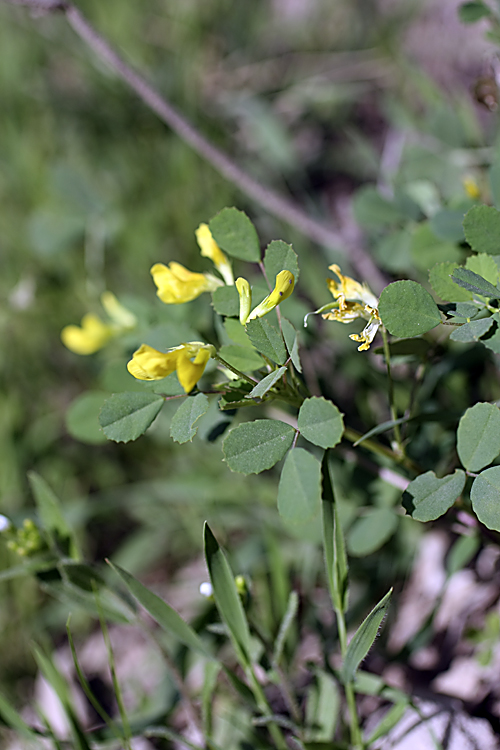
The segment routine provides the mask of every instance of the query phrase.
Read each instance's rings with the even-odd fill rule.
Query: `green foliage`
[[[144,608],[165,632],[173,636],[187,647],[207,658],[212,659],[212,655],[198,635],[181,617],[170,605],[147,588],[129,573],[118,566],[110,563],[114,571],[118,574],[130,593]]]
[[[216,288],[212,295],[212,303],[216,313],[223,316],[236,317],[239,315],[239,299],[237,291],[234,286],[225,286]]]
[[[380,627],[388,609],[392,592],[392,588],[388,592],[372,610],[357,630],[349,643],[342,668],[343,681],[348,682],[352,680],[360,664],[366,656],[371,648],[377,636]]]
[[[391,334],[403,338],[420,335],[436,327],[442,320],[438,309],[430,294],[417,282],[409,281],[398,281],[391,284],[383,290],[379,303],[379,312],[383,323]]]
[[[500,531],[500,467],[493,467],[481,472],[474,480],[472,486],[470,495],[473,509],[480,521],[488,528],[496,531]]]
[[[223,345],[219,351],[221,357],[236,369],[245,372],[251,372],[261,368],[264,365],[262,359],[255,349],[236,345]]]
[[[459,302],[472,300],[472,293],[460,286],[453,280],[452,275],[455,270],[459,267],[458,263],[452,262],[445,262],[434,265],[429,272],[429,281],[434,291],[441,299],[453,302]]]
[[[353,524],[349,531],[347,538],[347,549],[350,554],[355,557],[362,557],[372,554],[385,544],[397,529],[398,523],[398,518],[394,511],[388,508],[373,508],[367,510],[365,514]]]
[[[282,469],[278,490],[278,510],[284,520],[293,524],[306,523],[316,516],[320,510],[321,490],[321,478],[320,463],[311,453],[301,448],[293,448],[288,454]]]
[[[107,394],[103,392],[95,392],[89,391],[76,398],[69,407],[66,413],[66,426],[69,433],[72,437],[85,443],[97,445],[106,442],[106,437],[100,428],[99,423],[99,415]]]
[[[344,431],[343,416],[337,407],[331,402],[323,398],[313,397],[304,401],[299,411],[298,420],[298,429],[303,436],[312,443],[326,449],[333,447],[339,443],[342,437]]]
[[[170,426],[170,434],[173,440],[179,443],[192,442],[192,441],[198,430],[199,425],[195,425],[198,421],[207,411],[209,407],[209,400],[202,392],[191,398],[188,396],[180,406],[172,419]]]
[[[488,281],[478,274],[466,268],[458,268],[453,271],[452,278],[457,284],[471,292],[494,299],[500,299],[500,291]]]
[[[236,587],[234,576],[225,556],[209,526],[205,523],[204,536],[205,558],[212,585],[217,608],[222,619],[227,628],[239,659],[243,666],[248,667],[250,663],[250,633],[248,624],[238,591]]]
[[[277,383],[287,370],[287,367],[280,367],[263,378],[250,392],[246,397],[247,399],[263,398],[268,391]]]
[[[271,468],[284,457],[291,445],[295,434],[294,428],[280,421],[263,419],[241,424],[230,431],[223,442],[223,451],[225,460],[231,470],[245,474],[258,473]]]
[[[258,351],[279,365],[283,365],[287,358],[287,353],[283,339],[279,331],[265,319],[256,319],[249,321],[246,325],[246,331],[252,343]]]
[[[474,251],[478,253],[484,253],[496,255],[500,254],[500,211],[493,207],[481,205],[472,207],[465,216],[463,225],[466,240]]]
[[[110,439],[116,442],[128,442],[136,439],[148,429],[158,415],[164,404],[164,398],[155,394],[130,392],[115,394],[105,401],[100,413],[99,422],[104,434]]]
[[[403,498],[403,504],[407,512],[416,520],[425,522],[437,519],[442,515],[452,506],[463,490],[466,477],[462,470],[456,469],[454,473],[439,479],[431,470],[418,477],[409,484]]]
[[[474,23],[483,18],[491,15],[491,9],[484,3],[479,0],[473,0],[475,1],[467,2],[459,6],[459,17],[462,22],[468,24]]]
[[[274,284],[274,281],[278,273],[283,270],[288,270],[292,272],[296,283],[298,282],[299,272],[298,258],[292,246],[281,240],[274,240],[267,246],[264,257],[264,265],[268,279],[270,284]]]
[[[464,467],[470,471],[476,472],[491,464],[500,453],[500,408],[488,403],[476,403],[473,407],[469,408],[461,418],[457,432],[457,449],[459,457]]]
[[[216,215],[209,223],[211,233],[218,245],[227,253],[233,257],[250,262],[260,262],[260,246],[255,228],[245,213],[234,208],[225,208]]]

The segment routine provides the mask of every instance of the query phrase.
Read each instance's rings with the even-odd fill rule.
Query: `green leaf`
[[[279,272],[286,270],[290,271],[294,276],[296,285],[299,277],[299,273],[298,258],[291,245],[288,244],[281,240],[275,240],[268,245],[265,252],[264,261],[264,265],[269,283],[274,284],[275,279]]]
[[[383,324],[392,335],[402,338],[412,337],[425,333],[438,325],[441,321],[441,316],[436,304],[429,293],[419,283],[409,280],[403,280],[392,283],[383,290],[379,302],[379,311]]]
[[[277,364],[283,365],[287,358],[287,351],[281,334],[278,329],[271,325],[267,320],[261,319],[256,319],[249,321],[246,325],[246,331],[252,343],[256,349]]]
[[[500,409],[496,406],[489,403],[477,403],[472,407],[468,408],[460,420],[457,432],[457,451],[462,464],[469,471],[476,472],[491,464],[500,453]]]
[[[414,519],[424,522],[434,520],[443,515],[452,506],[463,490],[466,478],[465,474],[461,469],[457,469],[453,474],[438,479],[433,471],[429,471],[410,482],[403,496],[402,503],[406,510]]]
[[[202,393],[198,393],[195,397],[187,397],[177,410],[171,421],[170,428],[170,435],[174,441],[180,443],[191,442],[198,429],[196,423],[207,411],[209,407],[209,401],[206,395]]]
[[[479,253],[487,253],[492,255],[496,255],[500,253],[500,212],[492,207],[483,205],[473,207],[467,212],[463,223],[465,236],[472,249]]]
[[[72,531],[65,518],[62,510],[61,503],[59,499],[44,479],[35,472],[28,472],[28,478],[36,503],[39,517],[43,527],[53,547],[57,548],[64,556],[78,557],[76,541]]]
[[[164,403],[164,398],[156,394],[132,392],[127,392],[112,395],[103,405],[99,418],[99,423],[107,437],[116,442],[128,442],[136,439],[148,429],[160,411]]]
[[[262,398],[275,384],[284,374],[288,369],[283,366],[272,372],[261,380],[245,398]]]
[[[467,566],[478,550],[481,544],[477,531],[469,536],[466,535],[458,537],[451,547],[446,559],[446,573],[450,577],[460,570]]]
[[[289,523],[296,524],[308,522],[316,516],[320,508],[321,492],[321,471],[320,462],[308,451],[301,448],[293,448],[287,455],[282,471],[278,491],[278,509],[282,518]]]
[[[90,391],[81,395],[74,399],[68,408],[65,417],[66,427],[70,435],[74,438],[88,444],[100,444],[106,442],[106,437],[103,433],[99,425],[99,413],[108,394],[97,391]]]
[[[356,520],[349,530],[347,538],[347,548],[350,554],[355,557],[363,557],[371,554],[384,545],[396,530],[398,523],[398,518],[392,509],[388,508],[370,508],[362,517]]]
[[[296,330],[290,321],[283,317],[282,317],[281,321],[284,340],[293,364],[298,372],[302,372],[302,368],[299,355],[298,340],[298,335]]]
[[[500,162],[496,162],[492,164],[489,170],[489,174],[488,174],[491,193],[494,203],[497,209],[500,205]]]
[[[209,659],[214,658],[198,635],[169,604],[147,588],[132,575],[120,567],[108,561],[112,569],[118,574],[130,593],[144,608],[165,632],[173,636],[190,649]]]
[[[335,679],[329,674],[321,670],[317,670],[314,683],[308,687],[306,709],[306,726],[311,727],[307,732],[307,739],[311,742],[329,742],[334,734],[338,719],[340,707],[340,698],[338,685]],[[328,744],[329,748],[333,746]]]
[[[467,258],[465,265],[466,268],[474,272],[495,286],[497,285],[499,274],[499,268],[494,257],[485,253],[481,253],[474,256],[472,255]]]
[[[230,255],[241,260],[258,263],[261,257],[259,240],[254,226],[246,214],[233,207],[222,209],[209,223],[210,232],[220,248]]]
[[[453,272],[452,279],[462,287],[476,294],[490,298],[496,299],[500,299],[500,291],[494,286],[479,275],[468,269],[459,267]]]
[[[481,340],[482,344],[495,353],[500,354],[500,328],[497,328],[495,332],[489,338],[485,340]]]
[[[304,401],[299,411],[298,420],[298,428],[302,436],[312,443],[326,449],[337,445],[341,440],[344,430],[343,415],[335,405],[330,401],[320,397],[312,397]]]
[[[279,665],[288,635],[294,623],[299,604],[299,598],[296,591],[291,591],[288,600],[285,612],[274,644],[272,660],[273,665]]]
[[[335,610],[341,612],[346,612],[348,604],[348,567],[342,530],[339,520],[336,501],[328,463],[328,451],[325,451],[322,463],[322,515],[323,539],[327,577],[332,602]]]
[[[373,731],[368,740],[368,746],[372,744],[376,740],[387,735],[392,728],[398,723],[408,708],[409,702],[409,698],[407,699],[403,699],[394,704],[384,716]]]
[[[451,302],[459,302],[471,300],[473,296],[471,292],[459,286],[451,277],[455,269],[459,267],[458,263],[448,262],[435,264],[429,271],[429,281],[434,291],[441,299]]]
[[[480,521],[488,528],[493,530],[500,531],[500,467],[496,466],[487,469],[479,474],[475,479],[472,486],[470,495],[473,509]]]
[[[374,187],[369,186],[361,188],[356,194],[353,203],[353,209],[355,218],[363,227],[372,228],[376,228],[400,223],[405,219],[404,215],[395,204],[386,199]]]
[[[482,2],[476,0],[471,2],[467,2],[459,6],[459,17],[462,22],[466,24],[470,24],[474,23],[482,18],[491,16],[491,10]]]
[[[464,343],[472,342],[476,342],[490,329],[494,322],[491,317],[487,317],[465,323],[459,327],[454,329],[450,337],[451,340]]]
[[[253,347],[243,325],[240,323],[239,319],[233,318],[226,318],[224,322],[224,327],[228,336],[234,344],[252,349],[253,351]]]
[[[37,646],[33,646],[33,652],[40,671],[46,680],[53,689],[61,703],[71,728],[74,743],[73,746],[74,750],[91,750],[74,710],[71,699],[69,685],[68,681],[61,675],[51,658],[43,653]]]
[[[348,646],[343,665],[342,672],[344,684],[351,682],[359,665],[368,653],[375,640],[382,622],[387,612],[392,591],[392,587],[383,598],[373,609],[355,633]]]
[[[259,473],[274,466],[278,461],[282,459],[292,444],[295,433],[294,428],[280,421],[265,419],[244,423],[231,430],[223,441],[222,447],[225,459],[230,469],[244,474]]]
[[[207,523],[205,523],[204,532],[205,557],[213,589],[213,593],[219,613],[229,632],[240,662],[245,667],[250,665],[250,631],[244,610],[236,586],[233,573],[221,548]]]
[[[240,304],[239,300],[239,296],[235,286],[223,286],[216,288],[212,294],[212,304],[215,311],[220,315],[230,317],[238,317]]]
[[[29,746],[35,748],[37,747],[36,742],[40,743],[40,734],[34,730],[23,720],[21,716],[6,698],[0,693],[0,717],[5,724],[27,740],[31,740],[34,744]]]
[[[219,355],[231,365],[241,372],[250,372],[259,369],[265,365],[258,352],[251,348],[235,345],[223,345],[219,351]]]
[[[452,261],[459,261],[461,257],[461,252],[455,243],[437,239],[428,222],[418,224],[414,232],[411,243],[411,253],[414,265],[420,270],[425,271],[436,262]]]
[[[436,237],[445,240],[453,242],[463,242],[464,238],[464,233],[462,225],[464,217],[464,211],[460,210],[454,210],[444,209],[437,212],[430,220],[429,225]]]

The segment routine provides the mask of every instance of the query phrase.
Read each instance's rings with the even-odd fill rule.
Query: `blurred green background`
[[[0,4],[0,252],[2,260],[0,279],[0,510],[18,524],[35,513],[26,475],[32,469],[44,477],[62,500],[89,562],[109,556],[132,572],[168,580],[201,552],[201,523],[208,517],[222,542],[238,539],[234,568],[258,578],[270,543],[262,529],[281,544],[288,577],[295,576],[305,589],[315,583],[321,563],[313,529],[309,541],[280,523],[275,506],[277,474],[246,478],[225,469],[217,443],[172,444],[168,434],[168,408],[145,438],[127,445],[82,442],[69,435],[64,416],[72,401],[87,390],[109,392],[128,387],[125,361],[135,341],[113,344],[96,355],[81,358],[63,348],[59,331],[91,310],[100,313],[99,295],[107,289],[154,324],[213,332],[212,309],[205,298],[173,309],[159,303],[148,270],[153,263],[177,260],[193,270],[209,270],[208,262],[200,258],[193,231],[223,207],[234,205],[246,211],[256,224],[263,244],[278,237],[293,244],[301,264],[301,286],[297,295],[296,319],[328,301],[324,279],[328,262],[348,263],[340,251],[322,249],[254,204],[179,140],[77,39],[61,15],[32,17],[27,10]],[[319,218],[334,219],[349,231],[351,195],[367,182],[389,184],[453,207],[469,201],[461,182],[469,172],[481,179],[481,169],[496,158],[496,117],[472,99],[471,88],[484,73],[485,46],[480,32],[470,26],[458,73],[451,48],[447,62],[415,39],[432,17],[420,3],[377,3],[370,0],[305,1],[155,0],[82,1],[79,6],[98,30],[196,125],[255,177],[296,200]],[[350,343],[343,326],[318,326],[320,333],[307,332],[308,368],[358,429],[368,429],[385,410],[384,377],[374,357],[362,360]],[[0,626],[5,644],[0,682],[25,690],[19,679],[34,671],[28,640],[47,631],[59,638],[69,608],[44,594],[33,580],[24,577],[0,583]],[[425,282],[427,266],[413,238],[419,215],[411,205],[386,221],[358,196],[357,216],[368,236],[368,247],[387,274],[406,274]],[[401,532],[374,558],[358,561],[358,579],[383,593],[387,575],[406,572],[418,532],[401,518]],[[351,486],[345,521],[353,517],[352,507],[393,505],[400,496],[356,464],[339,463],[339,486]],[[440,401],[451,384],[465,406],[471,361],[444,374]],[[456,47],[464,34],[451,7]],[[0,549],[1,564],[6,568],[15,563],[10,552]],[[428,430],[436,446],[443,434]],[[391,158],[391,144],[401,154]]]

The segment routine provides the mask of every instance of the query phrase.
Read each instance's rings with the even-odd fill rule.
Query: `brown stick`
[[[292,226],[321,246],[335,249],[348,259],[361,279],[369,281],[373,289],[379,293],[387,281],[359,240],[352,242],[334,227],[309,216],[301,207],[270,188],[261,184],[234,163],[230,157],[210,142],[154,88],[141,75],[125,62],[93,27],[73,4],[62,0],[2,0],[10,4],[20,5],[42,12],[63,12],[74,31],[93,51],[101,60],[105,61],[138,96],[142,101],[186,143],[222,175],[267,211]]]

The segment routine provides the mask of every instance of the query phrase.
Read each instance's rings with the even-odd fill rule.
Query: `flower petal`
[[[179,354],[177,362],[177,373],[179,381],[186,393],[190,393],[198,381],[202,376],[207,363],[210,358],[210,350],[207,348],[200,348],[192,360],[192,352],[190,352],[188,346],[184,346]]]
[[[262,317],[279,305],[283,301],[289,297],[292,293],[294,288],[295,278],[293,274],[287,270],[282,270],[276,277],[275,286],[273,290],[248,316],[248,320],[251,320]]]
[[[154,281],[157,287],[157,295],[165,304],[178,304],[190,301],[200,296],[203,292],[212,291],[218,287],[223,285],[222,282],[209,274],[193,273],[180,264],[175,262],[171,262],[168,267],[160,263],[155,264],[151,269],[151,273]]]
[[[107,314],[116,325],[124,329],[134,328],[137,322],[136,316],[119,303],[119,301],[113,293],[106,291],[101,296],[101,302]]]
[[[137,379],[142,380],[157,380],[165,378],[176,370],[178,361],[180,354],[184,347],[183,346],[170,350],[166,353],[161,352],[143,343],[140,348],[133,354],[133,358],[128,362],[127,367],[128,371]]]
[[[243,326],[247,321],[250,313],[252,298],[251,288],[249,282],[240,276],[236,281],[236,287],[239,295],[240,301],[239,316],[240,322]]]
[[[231,264],[227,257],[219,247],[213,237],[207,224],[202,223],[195,232],[196,237],[202,256],[207,257],[212,261],[224,279],[226,285],[234,285],[234,279]]]
[[[350,334],[350,339],[362,344],[358,347],[358,351],[363,351],[368,350],[381,324],[381,321],[377,314],[372,317],[360,334]]]
[[[67,348],[75,353],[83,355],[89,355],[97,351],[103,347],[114,334],[113,328],[103,322],[99,317],[92,313],[88,313],[82,318],[81,327],[74,325],[67,326],[62,330],[61,335],[62,342]]]

